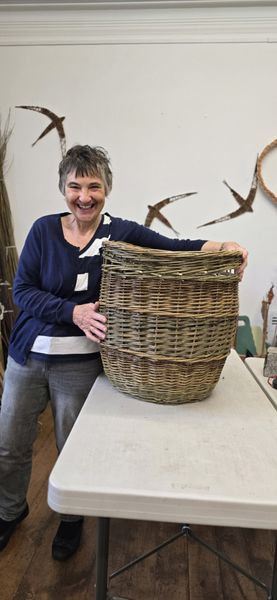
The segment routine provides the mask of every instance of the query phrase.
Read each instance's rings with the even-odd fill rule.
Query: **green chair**
[[[238,316],[238,323],[235,344],[235,348],[239,355],[244,356],[253,356],[257,355],[257,352],[252,332],[249,317],[245,316]]]

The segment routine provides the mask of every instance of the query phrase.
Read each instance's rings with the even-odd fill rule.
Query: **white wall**
[[[32,148],[31,144],[48,124],[47,118],[34,112],[15,109],[18,104],[45,106],[66,117],[64,123],[68,147],[78,142],[104,146],[110,152],[114,174],[114,187],[107,204],[107,210],[116,215],[143,222],[149,205],[169,195],[196,190],[198,195],[178,202],[164,209],[164,213],[183,237],[238,241],[250,250],[249,266],[240,288],[240,313],[248,315],[253,326],[261,326],[260,304],[271,284],[275,284],[276,295],[270,309],[277,314],[277,273],[276,254],[277,206],[259,189],[253,206],[254,212],[226,222],[197,230],[200,224],[228,213],[238,207],[223,182],[223,178],[241,194],[246,196],[249,190],[257,154],[276,137],[277,78],[277,43],[235,41],[237,43],[141,43],[107,44],[7,45],[0,46],[1,115],[3,123],[10,107],[13,132],[10,142],[6,177],[14,221],[16,239],[19,250],[34,219],[43,214],[64,210],[64,201],[57,189],[57,167],[61,157],[57,134],[54,130]],[[266,160],[264,172],[272,189],[277,191],[276,152]],[[154,228],[167,235],[172,234],[162,225],[154,221]]]

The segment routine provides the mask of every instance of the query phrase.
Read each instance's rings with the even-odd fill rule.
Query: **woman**
[[[0,550],[5,547],[17,525],[27,516],[29,511],[26,498],[31,472],[33,443],[36,437],[38,417],[50,400],[54,418],[57,448],[60,452],[96,378],[102,369],[98,343],[105,338],[106,318],[98,312],[102,261],[101,250],[103,239],[119,240],[142,246],[170,250],[239,250],[244,258],[239,272],[241,277],[247,262],[247,251],[234,242],[215,242],[199,240],[172,240],[136,223],[113,217],[103,212],[106,197],[112,189],[112,175],[106,150],[98,147],[75,146],[69,150],[59,166],[59,187],[65,198],[69,212],[45,216],[37,220],[31,228],[22,251],[14,284],[14,300],[20,309],[10,340],[8,361],[5,375],[0,424]],[[78,549],[84,517],[63,515],[52,545],[52,557],[57,560],[66,560]]]

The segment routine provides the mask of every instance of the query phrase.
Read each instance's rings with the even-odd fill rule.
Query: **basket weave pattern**
[[[167,403],[180,403],[203,399],[208,396],[217,382],[236,333],[238,310],[238,278],[234,271],[239,265],[242,257],[236,252],[172,252],[142,248],[119,242],[104,242],[103,251],[104,258],[99,310],[107,316],[108,326],[106,339],[101,344],[101,354],[105,372],[113,384],[122,391],[149,401]]]

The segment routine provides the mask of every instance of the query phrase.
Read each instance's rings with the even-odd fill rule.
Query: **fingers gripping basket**
[[[238,313],[238,277],[234,271],[240,264],[242,258],[238,252],[174,252],[143,248],[120,242],[107,242],[103,244],[103,268],[99,310],[107,316],[108,323],[106,340],[101,343],[101,354],[105,372],[109,379],[119,390],[148,401],[162,403],[181,403],[205,399],[209,395],[217,382],[235,337]]]

